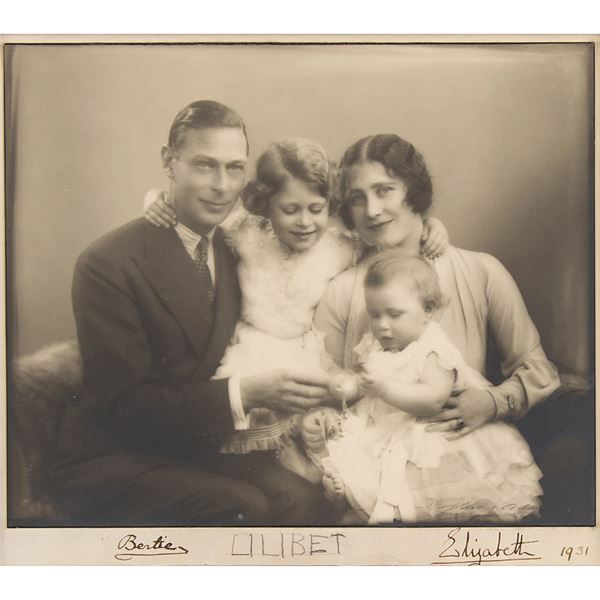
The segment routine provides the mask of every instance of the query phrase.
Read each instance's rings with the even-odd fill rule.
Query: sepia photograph
[[[597,39],[592,36],[235,37],[10,40],[3,40],[5,241],[5,491],[0,552],[8,564],[598,564],[595,374],[595,141]]]

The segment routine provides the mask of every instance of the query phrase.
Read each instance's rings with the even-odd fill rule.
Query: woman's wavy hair
[[[242,192],[241,197],[245,208],[248,212],[267,218],[269,211],[269,204],[272,196],[279,192],[288,180],[295,179],[304,182],[311,191],[328,200],[329,204],[329,214],[334,214],[336,210],[336,205],[332,198],[337,179],[337,170],[334,164],[329,161],[323,148],[315,142],[308,140],[292,138],[287,138],[270,145],[266,151],[261,155],[257,162],[255,179],[247,184]]]
[[[349,205],[346,198],[348,191],[348,179],[354,166],[360,163],[369,161],[378,162],[383,165],[389,175],[402,180],[407,187],[406,204],[416,213],[423,215],[431,207],[433,191],[431,178],[422,155],[415,148],[411,143],[394,134],[378,134],[361,139],[347,149],[340,164],[339,171],[338,203],[340,215],[345,225],[350,229],[354,228],[349,209]]]
[[[443,308],[447,305],[447,301],[442,294],[437,274],[433,266],[422,257],[415,257],[407,255],[403,250],[395,248],[380,253],[369,266],[364,281],[365,288],[380,288],[399,277],[403,282],[418,295],[425,312],[434,312]]]

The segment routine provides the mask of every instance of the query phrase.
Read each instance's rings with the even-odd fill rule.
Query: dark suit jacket
[[[72,295],[77,332],[83,360],[86,397],[71,407],[63,423],[60,448],[55,467],[63,488],[113,489],[156,465],[190,459],[194,462],[216,450],[218,436],[233,430],[227,380],[211,380],[229,342],[239,315],[240,296],[234,259],[219,230],[214,235],[215,267],[217,283],[213,313],[205,289],[191,259],[174,230],[156,228],[141,218],[103,236],[82,253],[75,267]]]

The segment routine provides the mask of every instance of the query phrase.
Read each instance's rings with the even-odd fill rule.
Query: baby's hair
[[[431,264],[421,257],[412,257],[405,254],[402,250],[392,249],[383,252],[376,257],[367,270],[364,283],[366,287],[376,288],[381,287],[396,279],[401,279],[417,293],[425,311],[433,312],[444,307],[446,303],[441,291],[437,274]]]
[[[324,150],[318,143],[308,140],[292,138],[287,138],[270,145],[257,161],[256,174],[255,180],[248,183],[241,194],[244,207],[252,214],[268,217],[270,198],[280,191],[288,180],[296,179],[306,184],[310,190],[329,201],[329,213],[334,214],[336,208],[332,198],[337,175],[337,170],[334,164],[329,161]]]

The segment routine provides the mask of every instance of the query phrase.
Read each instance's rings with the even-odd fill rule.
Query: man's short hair
[[[240,116],[237,112],[221,103],[210,100],[200,100],[192,103],[187,106],[180,111],[175,118],[170,128],[168,140],[169,147],[176,152],[180,149],[183,143],[186,131],[190,129],[229,128],[240,128],[244,134],[246,141],[247,149],[249,152],[249,144],[245,124]]]

